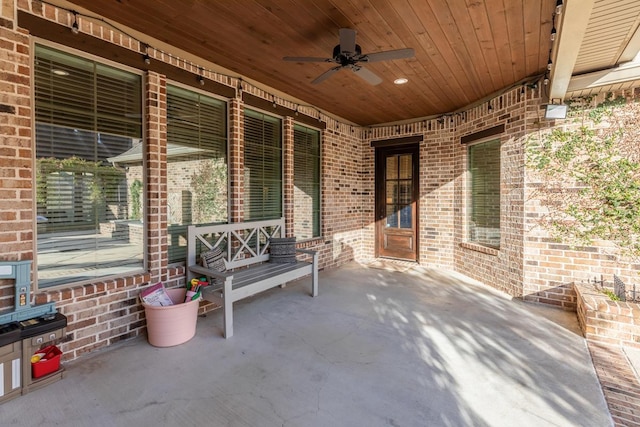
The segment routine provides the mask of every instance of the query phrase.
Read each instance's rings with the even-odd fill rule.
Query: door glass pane
[[[386,158],[386,178],[389,179],[397,179],[398,177],[398,170],[397,157],[395,156],[390,156]]]
[[[408,154],[399,156],[400,167],[399,176],[400,179],[410,179],[412,176],[412,155]]]
[[[413,228],[412,227],[412,212],[411,205],[406,205],[400,209],[400,228],[409,229]]]
[[[386,186],[386,203],[389,204],[393,204],[397,203],[398,199],[398,182],[396,181],[387,181]]]
[[[410,179],[406,181],[402,181],[398,182],[399,192],[397,202],[403,205],[411,204],[412,200],[412,183]]]
[[[412,206],[413,200],[412,167],[412,154],[402,154],[400,155],[391,155],[386,158],[386,177],[385,189],[386,193],[385,197],[387,221],[385,226],[393,228],[412,228]]]
[[[386,206],[386,226],[388,227],[392,227],[397,228],[398,226],[398,216],[396,210],[396,205],[392,204]]]

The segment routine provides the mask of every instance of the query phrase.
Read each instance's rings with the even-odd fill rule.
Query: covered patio
[[[127,425],[242,426],[444,426],[606,426],[612,423],[584,340],[580,334],[574,313],[523,303],[454,272],[408,264],[371,263],[369,267],[352,262],[340,268],[322,272],[320,297],[308,297],[306,279],[238,303],[236,311],[236,335],[229,341],[221,337],[221,313],[217,311],[199,319],[195,338],[180,346],[160,349],[150,346],[142,336],[70,363],[66,379],[1,405],[3,424],[24,426],[59,425],[123,426]]]
[[[612,273],[633,284],[639,265],[615,263],[605,244],[574,249],[538,226],[548,212],[535,194],[540,185],[528,164],[528,143],[581,122],[592,131],[600,129],[588,110],[608,105],[617,117],[628,115],[620,105],[640,102],[640,2],[605,0],[490,0],[476,1],[406,0],[210,1],[8,0],[0,8],[0,82],[5,90],[0,106],[4,137],[0,143],[0,261],[30,261],[33,304],[53,304],[68,322],[58,338],[66,378],[2,403],[1,425],[430,426],[583,426],[640,425],[640,382],[636,373],[640,336],[605,326],[625,324],[606,312],[587,341],[578,329],[576,283]],[[296,237],[298,248],[317,251],[321,273],[319,297],[308,298],[306,279],[236,303],[234,338],[222,339],[222,311],[203,302],[195,338],[180,346],[160,349],[149,346],[140,292],[159,281],[169,288],[186,286],[185,231],[189,225],[234,223],[282,217],[285,237]],[[13,282],[0,280],[0,311],[14,308]],[[569,116],[547,116],[549,106],[563,110]]]

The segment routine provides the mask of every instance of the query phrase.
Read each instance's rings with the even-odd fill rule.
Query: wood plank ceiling
[[[532,76],[545,72],[551,47],[550,36],[556,0],[226,0],[215,1],[194,0],[73,0],[74,5],[117,24],[123,25],[221,66],[231,71],[289,95],[297,100],[314,106],[360,125],[369,125],[443,114],[460,109]],[[357,42],[365,53],[413,47],[416,53],[414,58],[367,64],[366,67],[384,79],[381,84],[374,87],[345,69],[320,84],[314,85],[310,82],[333,65],[325,63],[289,63],[282,60],[283,56],[331,57],[341,27],[357,29]],[[394,85],[393,81],[401,76],[410,81],[403,85]]]

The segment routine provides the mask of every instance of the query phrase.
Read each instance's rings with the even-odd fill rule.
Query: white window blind
[[[244,159],[245,181],[245,220],[251,220],[282,218],[282,125],[280,119],[251,110],[245,109],[244,114],[244,132],[245,136]]]
[[[500,140],[494,140],[469,146],[469,162],[471,197],[469,233],[470,241],[483,245],[496,248],[500,248]]]
[[[125,170],[113,164],[111,159],[141,145],[142,132],[141,109],[141,76],[42,45],[35,45],[35,60],[36,175],[38,278],[39,288],[90,280],[143,268],[143,226],[139,219],[131,221],[131,198],[129,197]]]
[[[188,224],[202,224],[223,223],[228,221],[227,182],[227,161],[226,157],[227,137],[226,102],[199,93],[169,84],[167,90],[167,163],[169,235],[169,262],[173,263],[186,260],[186,242],[184,238]]]
[[[308,239],[320,236],[320,134],[318,130],[295,124],[294,129],[294,234],[297,239]]]

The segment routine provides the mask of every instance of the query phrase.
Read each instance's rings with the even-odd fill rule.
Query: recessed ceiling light
[[[405,84],[409,81],[408,80],[407,78],[398,78],[394,80],[394,84],[399,85]]]
[[[64,70],[57,69],[53,69],[52,72],[53,73],[60,76],[68,76],[69,74],[70,73]]]

